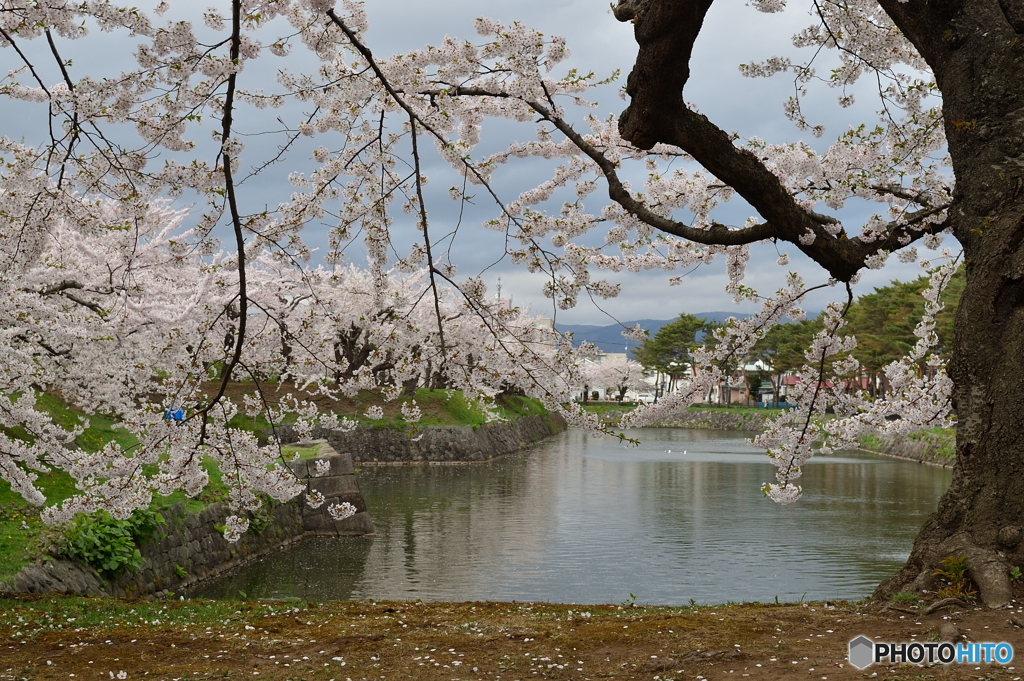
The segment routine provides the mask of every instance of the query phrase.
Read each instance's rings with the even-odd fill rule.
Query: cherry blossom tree
[[[740,245],[766,239],[789,242],[816,261],[839,283],[852,282],[863,267],[876,267],[889,253],[902,250],[913,260],[913,243],[952,233],[963,249],[968,282],[957,315],[949,384],[941,372],[934,384],[949,392],[957,417],[957,457],[952,486],[922,530],[904,570],[879,588],[879,595],[929,586],[936,563],[948,554],[965,555],[986,604],[999,605],[1010,600],[1008,569],[1021,559],[1022,478],[1015,474],[1024,450],[1012,431],[1023,410],[1014,377],[1019,376],[1024,312],[1019,295],[1020,174],[1014,160],[1021,151],[1020,123],[1015,114],[1022,93],[1018,43],[1024,20],[1019,3],[963,1],[937,5],[898,1],[817,3],[817,23],[796,37],[797,44],[837,50],[841,65],[827,80],[842,89],[866,73],[879,78],[884,123],[872,131],[851,129],[824,156],[807,152],[806,145],[771,146],[757,141],[743,146],[683,102],[681,95],[690,72],[690,51],[712,2],[621,1],[616,8],[617,19],[633,21],[640,52],[626,86],[632,102],[619,120],[622,136],[643,149],[666,144],[687,153],[756,208],[760,218],[737,230],[709,224],[699,233],[686,233],[659,214],[644,222],[700,243]],[[835,429],[857,427],[887,415],[903,415],[901,426],[942,421],[946,412],[904,361],[886,369],[898,395],[915,407],[901,410],[893,400],[875,404]],[[873,218],[855,234],[815,207],[821,203],[833,210],[854,196],[888,203],[890,216]],[[831,307],[824,323],[832,341],[818,340],[807,359],[841,357],[853,341],[838,338],[842,311]],[[758,439],[787,470],[798,470],[801,458],[788,456],[801,442],[777,427]],[[747,67],[752,76],[793,71],[801,95],[814,75],[813,66],[782,58]],[[934,340],[933,322],[924,321],[918,333],[921,341],[910,356],[923,359]],[[931,315],[937,308],[937,287],[952,274],[949,263],[935,273],[928,296]],[[796,124],[813,134],[819,131],[803,116],[798,95],[789,102],[789,112]],[[635,198],[621,194],[612,179],[613,198],[627,208]],[[755,3],[763,11],[777,11],[782,4],[768,0]],[[928,102],[931,94],[941,95],[941,102]]]
[[[583,374],[588,386],[606,389],[610,387],[618,394],[618,400],[622,400],[627,390],[634,389],[642,389],[649,386],[644,379],[644,368],[639,362],[620,356],[605,357],[602,361],[590,362],[584,365]]]
[[[958,418],[958,453],[953,485],[920,535],[905,569],[878,592],[928,587],[934,567],[949,554],[965,554],[986,603],[1009,600],[1008,567],[1022,561],[1022,482],[1014,473],[1024,454],[1013,428],[1024,409],[1018,383],[1024,320],[1019,260],[1021,196],[1018,50],[1024,15],[1014,2],[962,0],[935,7],[915,0],[851,0],[815,3],[816,23],[795,38],[815,55],[832,50],[839,64],[825,80],[848,106],[847,88],[865,73],[879,83],[881,122],[851,129],[821,154],[807,141],[779,145],[726,133],[684,101],[691,51],[712,0],[619,0],[614,16],[633,23],[640,54],[625,84],[630,106],[618,117],[594,117],[585,96],[598,80],[559,65],[569,55],[565,41],[519,25],[477,19],[478,43],[450,38],[435,46],[379,59],[364,42],[366,16],[352,0],[232,0],[203,14],[202,25],[159,19],[170,6],[161,2],[152,12],[93,1],[71,5],[0,1],[0,45],[14,67],[0,83],[0,95],[37,111],[48,126],[37,144],[0,137],[0,239],[3,243],[4,362],[0,473],[28,498],[41,502],[32,473],[55,465],[73,474],[84,494],[50,516],[102,507],[121,517],[158,491],[203,489],[199,452],[213,456],[227,476],[235,509],[253,507],[262,493],[285,499],[299,490],[279,463],[279,450],[227,425],[236,412],[259,411],[277,422],[286,410],[301,415],[300,428],[325,419],[302,394],[349,391],[383,383],[398,400],[405,382],[429,374],[484,401],[511,385],[538,396],[579,426],[602,427],[571,402],[581,352],[516,311],[494,310],[480,277],[464,277],[441,250],[429,216],[423,156],[436,152],[462,180],[448,192],[455,202],[487,198],[508,259],[545,278],[544,293],[559,309],[619,293],[600,271],[678,270],[724,258],[731,294],[761,301],[760,313],[715,331],[710,343],[693,354],[697,370],[676,395],[627,415],[623,425],[640,425],[709,392],[775,323],[802,317],[801,302],[813,288],[791,272],[774,295],[761,296],[742,283],[752,243],[797,249],[816,262],[847,299],[830,306],[805,358],[796,410],[757,438],[779,470],[763,492],[780,503],[800,497],[796,481],[816,439],[828,449],[849,445],[871,429],[898,432],[948,423],[951,398]],[[921,264],[931,273],[926,312],[910,355],[884,369],[892,390],[880,402],[828,386],[822,375],[857,372],[843,316],[861,270],[881,267],[892,252],[914,262],[918,245],[937,250],[948,233],[962,246],[968,279],[957,317],[950,374],[931,353],[939,295],[960,258],[950,249]],[[130,453],[112,445],[94,457],[64,447],[74,436],[31,408],[36,389],[59,391],[78,405],[117,414],[141,443]],[[76,73],[61,49],[97,28],[133,42],[135,64],[108,76]],[[796,126],[813,138],[824,131],[802,111],[801,98],[816,76],[815,65],[782,57],[742,67],[750,77],[792,72],[798,89],[785,108]],[[280,149],[271,159],[247,157],[238,121],[281,108]],[[224,399],[230,381],[272,375],[290,380],[298,395],[273,408],[256,397],[239,405]],[[501,166],[526,158],[551,161],[547,179],[517,196],[502,196]],[[277,206],[246,205],[241,186],[283,167],[295,193]],[[494,117],[528,125],[531,139],[490,154],[478,151],[485,121]],[[316,268],[301,230],[323,220],[331,225],[329,248]],[[880,211],[860,226],[844,225],[835,214],[856,199],[879,203]],[[755,213],[741,226],[722,225],[715,210],[737,196]],[[309,172],[295,171],[296,150],[308,138],[318,141]],[[344,266],[353,242],[368,254],[365,275]],[[296,73],[287,57],[298,49],[318,60],[316,69]],[[265,90],[260,59],[277,65],[277,90]],[[414,243],[399,243],[397,226],[405,220],[415,229]],[[167,199],[197,203],[187,215],[168,210]],[[843,417],[820,427],[813,417],[828,407]],[[163,415],[183,405],[189,416],[179,425]],[[779,0],[755,0],[758,10],[778,11]],[[245,520],[227,522],[232,537],[244,530]],[[160,468],[155,478],[140,475],[145,463]],[[627,171],[645,176],[634,189]]]
[[[51,6],[7,1],[0,8],[0,44],[19,65],[0,84],[0,94],[23,105],[37,104],[49,131],[38,146],[0,137],[4,255],[5,345],[0,475],[35,504],[45,500],[34,484],[35,474],[57,466],[75,477],[82,495],[43,514],[54,521],[103,507],[119,518],[176,488],[197,495],[209,480],[197,454],[214,458],[231,490],[229,504],[236,509],[256,508],[264,495],[287,500],[301,488],[282,465],[276,440],[261,446],[253,435],[228,426],[234,415],[259,413],[273,424],[298,413],[300,431],[314,423],[345,428],[352,422],[318,413],[310,397],[382,386],[389,400],[423,379],[462,390],[483,403],[510,386],[540,395],[553,408],[570,401],[565,374],[574,368],[572,348],[522,310],[491,310],[480,279],[455,281],[455,266],[433,263],[414,131],[428,119],[416,114],[386,133],[382,122],[394,106],[379,98],[393,87],[383,73],[353,71],[346,60],[363,49],[355,35],[365,27],[360,6],[346,5],[347,26],[327,5],[233,2],[224,16],[213,8],[202,17],[211,40],[203,42],[190,22],[158,20],[170,6],[161,2],[152,14],[107,3]],[[310,176],[291,175],[297,194],[274,210],[245,211],[238,188],[276,162],[299,137],[324,131],[342,132],[347,143],[341,150],[317,149],[312,156],[321,166]],[[279,106],[287,96],[310,102],[313,113],[286,130],[282,155],[243,172],[243,145],[235,130],[238,111]],[[116,415],[139,443],[125,451],[114,442],[95,455],[77,451],[71,442],[81,429],[62,429],[33,407],[39,390],[55,391],[78,409]],[[109,76],[75,75],[60,49],[98,27],[135,41],[135,68]],[[265,52],[283,57],[295,43],[304,44],[325,62],[317,77],[282,73],[282,94],[268,96],[239,87],[244,66]],[[391,205],[396,200],[419,217],[423,238],[389,271]],[[310,252],[298,234],[303,225],[328,213],[327,200],[337,205],[327,268],[308,268]],[[271,402],[260,390],[238,403],[224,397],[230,381],[263,382],[272,375],[291,382],[296,391]],[[371,263],[366,271],[340,265],[354,233],[360,233]],[[253,35],[276,19],[293,27],[267,48]],[[413,174],[394,173],[399,142],[412,140]],[[188,214],[167,209],[167,199],[196,198],[204,207]],[[225,535],[234,540],[248,526],[243,517],[231,516]],[[419,413],[414,400],[403,403],[403,415],[415,421]],[[217,237],[223,227],[233,238],[233,249],[223,249]],[[216,144],[204,146],[189,135],[212,132]],[[157,475],[142,475],[144,465],[158,468]],[[138,136],[125,142],[126,128]]]

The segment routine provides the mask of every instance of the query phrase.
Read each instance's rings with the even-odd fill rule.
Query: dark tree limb
[[[849,238],[843,231],[833,235],[825,226],[839,223],[835,218],[804,209],[785,185],[754,153],[736,146],[732,137],[706,117],[686,107],[681,94],[689,76],[689,60],[695,40],[713,0],[621,0],[614,13],[620,21],[632,20],[640,50],[625,88],[632,101],[620,118],[619,127],[622,137],[643,150],[661,143],[681,148],[725,184],[736,190],[765,220],[759,233],[792,243],[837,280],[847,283],[864,265],[865,259],[882,251],[896,250],[946,225],[920,225],[950,205],[928,206],[907,220],[895,221],[873,239]],[[705,244],[747,243],[738,236],[742,230],[715,229],[704,231],[704,239],[695,239],[666,218],[650,219],[599,161],[610,184],[610,197],[645,222],[661,230]],[[567,134],[564,123],[555,126]]]
[[[618,176],[617,167],[604,153],[546,105],[527,99],[526,104],[561,132],[598,166],[608,183],[610,198],[645,223],[663,232],[701,244],[726,246],[750,244],[768,239],[780,239],[790,242],[821,265],[838,281],[848,282],[863,266],[866,258],[879,252],[898,250],[928,234],[942,231],[947,223],[919,226],[923,222],[947,209],[950,203],[928,206],[905,219],[891,222],[871,242],[857,237],[848,240],[844,232],[834,236],[824,226],[839,224],[839,219],[802,208],[773,173],[751,152],[736,147],[729,136],[703,116],[683,107],[678,110],[676,119],[659,142],[678,146],[744,197],[768,221],[735,230],[719,223],[713,223],[709,229],[697,228],[658,214],[628,191]],[[450,96],[509,98],[506,92],[456,86],[444,91]],[[800,238],[809,232],[814,234],[814,243],[804,244]],[[884,188],[887,192],[905,198],[897,188]],[[416,94],[439,95],[441,90],[426,90]],[[916,203],[922,204],[928,198],[914,193]]]
[[[694,43],[713,0],[620,0],[614,15],[621,21],[633,21],[636,39],[640,47],[635,65],[627,80],[626,91],[631,97],[630,105],[620,118],[620,131],[623,137],[642,149],[649,149],[664,140],[665,132],[673,126],[673,122],[685,108],[682,97],[683,88],[689,76],[689,63]]]

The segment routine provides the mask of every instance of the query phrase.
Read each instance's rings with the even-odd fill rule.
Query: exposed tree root
[[[958,598],[945,598],[933,603],[924,610],[924,614],[930,614],[940,609],[951,606],[967,607],[968,603]]]
[[[929,544],[918,539],[905,567],[893,577],[881,584],[876,590],[873,597],[879,600],[887,600],[897,593],[905,591],[917,593],[935,591],[938,584],[937,570],[941,568],[942,561],[951,556],[966,556],[969,576],[977,587],[981,602],[991,608],[1005,607],[1012,598],[1012,589],[1009,574],[1011,566],[1008,560],[1000,551],[979,546],[964,533],[959,533],[937,544]],[[945,599],[962,603],[961,599]]]
[[[972,578],[978,586],[982,602],[987,606],[992,608],[1005,607],[1010,601],[1012,597],[1012,590],[1009,576],[1010,566],[1006,560],[995,551],[975,547],[964,550],[968,558],[968,564]]]

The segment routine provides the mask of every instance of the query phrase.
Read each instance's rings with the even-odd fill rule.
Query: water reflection
[[[857,453],[815,458],[804,468],[804,498],[793,506],[779,506],[761,496],[760,485],[774,476],[774,469],[736,433],[656,429],[633,433],[643,439],[640,448],[626,447],[611,438],[595,438],[571,430],[523,454],[483,465],[363,469],[359,480],[379,535],[374,539],[308,541],[204,587],[197,595],[223,598],[244,591],[251,597],[299,596],[312,599],[538,600],[583,603],[619,602],[634,594],[639,602],[671,604],[722,601],[857,598],[867,595],[878,581],[894,572],[908,554],[913,537],[949,483],[951,473],[933,467]]]

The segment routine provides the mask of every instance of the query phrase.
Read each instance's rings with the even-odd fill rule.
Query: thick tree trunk
[[[1009,568],[1024,565],[1022,529],[1024,522],[1024,438],[1020,437],[1024,414],[1024,268],[1020,246],[1024,236],[1024,211],[1017,209],[1012,215],[1005,211],[998,221],[1008,237],[1002,253],[990,253],[976,260],[968,257],[968,283],[958,311],[953,361],[950,368],[955,384],[955,406],[957,417],[957,454],[952,484],[920,532],[907,564],[897,575],[880,586],[875,596],[887,597],[900,591],[933,590],[934,570],[946,557],[966,555],[971,574],[986,605],[1000,606],[1011,598]]]
[[[1024,438],[1020,435],[1024,417],[1024,195],[1021,191],[1024,163],[1024,41],[997,0],[948,3],[930,16],[919,9],[916,17],[906,3],[882,2],[933,67],[943,96],[944,121],[957,183],[951,217],[953,233],[965,249],[966,287],[957,312],[950,374],[954,381],[954,409],[958,418],[956,459],[952,485],[921,531],[905,568],[878,588],[876,596],[885,597],[902,590],[931,590],[934,568],[946,557],[966,555],[971,574],[986,605],[999,606],[1010,600],[1009,569],[1024,564]]]
[[[1021,167],[984,163],[988,154],[979,154],[982,162],[973,166],[957,183],[962,196],[955,219],[955,231],[964,246],[967,283],[957,312],[950,374],[954,382],[954,410],[957,417],[957,453],[952,484],[921,531],[906,566],[895,577],[881,585],[875,595],[883,598],[903,590],[931,590],[934,569],[945,557],[967,555],[971,578],[977,583],[983,602],[996,607],[1010,599],[1009,569],[1014,566],[1024,566],[1024,438],[1020,435],[1024,417],[1024,197],[1019,193]],[[1003,196],[995,204],[981,199],[995,193]],[[966,196],[971,190],[963,185],[979,185],[972,199]],[[1007,188],[1001,192],[991,192],[993,186]]]

